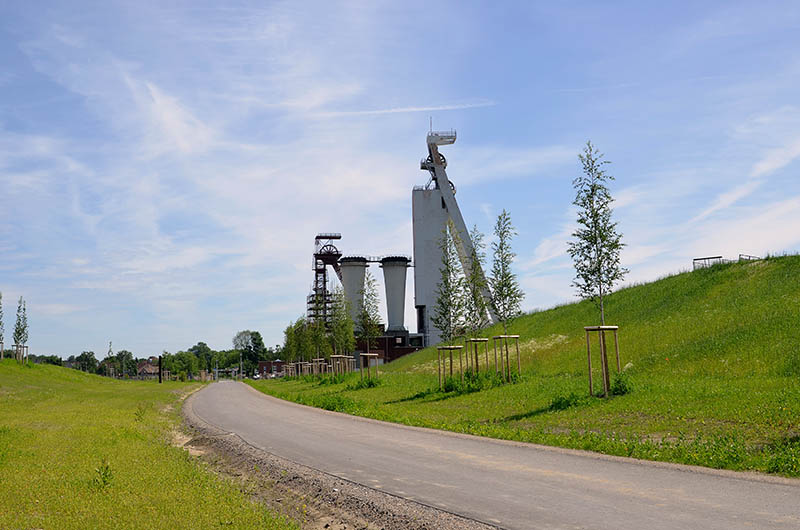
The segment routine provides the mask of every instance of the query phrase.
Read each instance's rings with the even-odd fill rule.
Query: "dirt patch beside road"
[[[449,529],[482,530],[494,527],[354,483],[282,458],[251,446],[237,435],[223,431],[207,423],[194,414],[192,407],[193,396],[189,396],[182,409],[188,433],[176,439],[176,443],[208,464],[212,470],[237,482],[241,488],[259,502],[300,522],[303,528],[334,530],[378,528],[387,530],[432,529]]]

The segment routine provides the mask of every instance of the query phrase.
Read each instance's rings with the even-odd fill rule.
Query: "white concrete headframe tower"
[[[472,264],[470,258],[473,248],[469,233],[455,198],[455,187],[448,178],[446,172],[447,161],[439,151],[439,146],[454,144],[456,137],[456,131],[441,132],[431,131],[427,136],[428,158],[421,160],[421,169],[429,172],[431,176],[428,185],[415,187],[412,193],[414,270],[415,286],[415,305],[417,312],[417,324],[418,332],[423,334],[426,346],[440,342],[440,332],[432,326],[431,316],[436,300],[436,290],[440,279],[441,255],[440,242],[448,220],[451,219],[459,236],[458,252],[465,275],[471,274]],[[487,287],[482,293],[487,302],[491,298]],[[495,315],[490,311],[489,318],[492,323],[496,321]]]

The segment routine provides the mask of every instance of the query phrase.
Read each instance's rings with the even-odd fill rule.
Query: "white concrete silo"
[[[349,311],[352,321],[357,322],[358,315],[362,308],[363,294],[366,270],[368,266],[368,261],[365,257],[357,256],[348,256],[340,259],[339,264],[341,272],[341,281],[349,307]]]
[[[407,257],[403,256],[386,256],[380,260],[380,266],[383,270],[387,309],[387,332],[405,331],[404,322],[406,283],[407,269],[411,260]]]

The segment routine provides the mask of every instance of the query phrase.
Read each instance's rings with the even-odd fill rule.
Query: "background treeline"
[[[358,330],[357,336],[364,341],[370,340],[382,333],[383,328],[378,311],[377,285],[374,279],[367,270],[364,288],[361,294],[362,306],[357,313],[355,322],[350,318],[349,305],[342,288],[335,288],[331,294],[331,302],[328,307],[328,313],[325,320],[320,318],[314,319],[303,316],[288,324],[284,331],[284,343],[280,350],[281,359],[291,362],[298,361],[309,361],[314,358],[329,358],[331,354],[350,354],[356,346],[356,326]]]
[[[201,370],[211,371],[215,369],[224,370],[234,368],[238,370],[241,361],[243,373],[250,376],[255,372],[259,361],[273,360],[280,357],[282,348],[265,346],[261,334],[257,331],[244,330],[237,333],[233,339],[233,348],[226,350],[213,350],[204,342],[200,342],[184,351],[173,353],[162,351],[162,369],[182,379],[191,379],[197,377]],[[108,376],[123,377],[136,377],[138,366],[141,362],[149,360],[158,355],[137,358],[129,350],[121,350],[115,353],[109,353],[99,361],[93,351],[85,351],[76,356],[72,355],[64,361],[56,355],[42,356],[31,355],[32,362],[69,366],[82,371]]]

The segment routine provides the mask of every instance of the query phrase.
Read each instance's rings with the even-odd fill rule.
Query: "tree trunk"
[[[603,295],[602,284],[600,287],[600,298],[601,326],[605,326],[604,313],[604,306]]]

